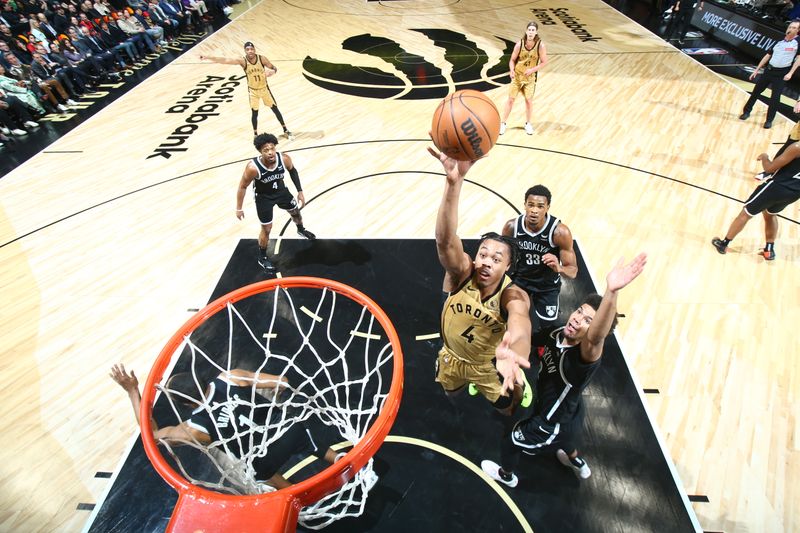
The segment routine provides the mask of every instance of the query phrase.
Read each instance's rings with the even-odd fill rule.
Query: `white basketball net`
[[[199,332],[202,326],[186,337],[184,343],[175,353],[191,358],[191,371],[199,393],[193,398],[162,386],[175,417],[182,420],[177,402],[180,396],[201,404],[210,413],[209,406],[203,401],[205,386],[198,378],[197,367],[201,365],[223,374],[242,366],[237,351],[258,352],[261,359],[258,367],[247,369],[286,377],[290,383],[266,394],[263,388],[257,389],[263,401],[259,404],[250,402],[253,397],[228,401],[247,401],[249,406],[268,405],[269,415],[265,426],[253,427],[241,423],[231,439],[215,439],[209,446],[194,440],[161,442],[175,460],[183,476],[194,484],[222,492],[237,494],[257,494],[276,490],[257,478],[253,463],[254,459],[268,454],[273,443],[278,442],[292,425],[315,417],[327,426],[334,427],[345,442],[355,445],[362,439],[382,408],[389,390],[393,355],[392,347],[380,324],[366,307],[327,288],[311,289],[286,289],[279,286],[272,292],[271,313],[266,302],[259,306],[260,317],[248,324],[240,310],[253,296],[227,306],[227,347],[209,347]],[[299,524],[317,530],[345,516],[358,516],[363,512],[367,495],[377,479],[371,457],[368,464],[336,492],[300,510]],[[193,474],[192,460],[175,452],[175,443],[188,445],[202,452],[214,467],[213,479],[201,479]],[[304,296],[311,294],[317,302],[298,308],[291,292],[300,290]],[[288,337],[297,339],[291,352],[283,341]],[[244,452],[238,458],[230,447],[236,444]],[[218,312],[217,330],[225,326],[221,322],[223,313]],[[334,321],[337,304],[342,309]],[[288,322],[293,325],[293,331],[286,332]],[[216,344],[221,344],[217,333]],[[278,346],[281,353],[272,350]]]

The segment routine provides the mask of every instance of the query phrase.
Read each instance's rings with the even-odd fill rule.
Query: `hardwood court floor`
[[[501,226],[512,210],[492,192],[521,204],[523,190],[540,181],[553,191],[552,211],[571,227],[601,287],[604,271],[618,258],[646,250],[651,256],[645,275],[622,294],[619,307],[626,316],[617,333],[641,386],[661,391],[647,400],[688,493],[707,496],[710,502],[693,505],[704,530],[788,531],[800,529],[798,398],[798,346],[793,328],[800,307],[800,236],[797,205],[783,212],[775,262],[766,265],[754,252],[764,243],[760,220],[753,221],[723,258],[708,243],[724,230],[754,186],[755,155],[784,140],[792,124],[780,117],[771,131],[759,128],[765,109],[760,104],[749,122],[736,120],[747,95],[597,0],[579,0],[568,6],[548,0],[535,3],[460,1],[382,2],[296,0],[259,4],[55,143],[50,149],[0,180],[0,262],[2,365],[0,424],[9,432],[1,452],[0,530],[75,531],[88,517],[77,505],[97,501],[108,482],[94,474],[113,471],[135,428],[126,397],[106,374],[112,362],[123,361],[142,378],[165,341],[209,295],[239,239],[254,237],[257,227],[251,198],[245,202],[245,222],[234,219],[234,193],[246,159],[254,155],[245,84],[233,85],[232,101],[221,100],[213,112],[187,129],[189,116],[240,72],[234,67],[199,62],[200,54],[238,56],[243,41],[250,40],[280,68],[269,84],[296,139],[279,145],[292,153],[309,199],[332,186],[343,185],[307,205],[306,226],[325,237],[431,237],[442,183],[439,165],[425,152],[425,140],[436,99],[406,99],[426,77],[409,75],[408,62],[417,55],[438,68],[451,89],[455,58],[419,29],[444,29],[465,35],[473,48],[464,52],[485,61],[480,78],[491,87],[490,70],[499,63],[509,41],[519,39],[534,7],[555,23],[541,26],[552,62],[542,71],[535,100],[534,137],[523,134],[522,102],[516,106],[500,144],[470,172],[470,178],[489,188],[464,188],[460,234],[468,238]],[[305,58],[382,73],[389,87],[399,79],[404,93],[386,100],[346,94],[354,82],[342,74],[334,85],[303,74]],[[401,48],[390,65],[379,57],[342,47],[364,33],[395,41]],[[177,139],[167,140],[180,127],[185,151],[147,158]],[[269,111],[261,110],[260,130],[279,131]],[[507,92],[502,83],[487,93],[501,105]],[[206,88],[182,113],[175,105]],[[562,22],[599,40],[583,41]]]

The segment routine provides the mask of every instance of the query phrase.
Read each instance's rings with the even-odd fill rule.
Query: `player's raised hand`
[[[457,160],[450,157],[443,153],[438,151],[432,147],[428,147],[428,151],[432,156],[440,161],[446,173],[448,181],[452,183],[457,182],[464,179],[464,177],[477,160],[465,161]]]
[[[513,392],[514,384],[523,384],[521,377],[520,367],[530,368],[530,363],[526,357],[513,351],[510,340],[512,335],[506,331],[501,342],[497,347],[495,352],[496,360],[496,368],[498,372],[503,378],[503,384],[502,386],[504,391]]]
[[[128,392],[134,391],[138,391],[138,380],[133,371],[128,374],[123,364],[119,363],[111,367],[110,377],[124,389]]]
[[[607,290],[614,292],[623,288],[641,274],[647,261],[647,254],[641,253],[629,263],[626,266],[622,257],[612,270],[608,274],[606,279],[607,283]]]

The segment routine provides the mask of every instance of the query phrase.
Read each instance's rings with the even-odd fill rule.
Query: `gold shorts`
[[[530,100],[534,97],[537,78],[536,73],[530,77],[526,78],[518,75],[514,77],[511,82],[509,92],[509,99],[515,99],[521,92],[526,100]]]
[[[263,102],[267,107],[271,107],[275,104],[273,99],[268,89],[256,90],[249,89],[249,98],[250,106],[252,110],[258,110],[259,106],[259,102]]]
[[[440,383],[446,391],[456,391],[471,382],[489,402],[494,403],[503,393],[501,379],[491,361],[480,363],[469,363],[450,354],[446,348],[442,348],[438,355],[437,361],[436,382]]]

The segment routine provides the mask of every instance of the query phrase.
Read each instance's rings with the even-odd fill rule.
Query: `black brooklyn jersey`
[[[773,178],[774,182],[794,188],[800,189],[800,158],[796,158],[774,173]]]
[[[276,153],[276,165],[274,169],[270,170],[262,163],[259,156],[253,159],[259,174],[253,182],[254,189],[255,193],[268,195],[277,193],[286,188],[284,181],[286,170],[281,153]]]
[[[187,423],[191,427],[209,435],[214,442],[219,441],[225,442],[229,451],[236,457],[249,453],[251,447],[264,441],[264,431],[269,413],[270,404],[267,399],[253,391],[251,387],[236,386],[217,377],[210,384],[210,393],[205,404],[195,409]],[[226,450],[221,443],[219,449]]]
[[[591,363],[584,363],[581,358],[580,345],[570,346],[566,344],[562,334],[563,327],[547,327],[533,336],[534,347],[544,347],[541,357],[537,390],[537,413],[550,423],[568,423],[576,414],[581,398],[581,394],[600,365],[601,360]]]
[[[515,222],[513,236],[518,244],[519,256],[515,272],[512,278],[515,283],[527,291],[546,291],[561,288],[561,276],[542,262],[542,256],[549,253],[559,258],[560,250],[553,241],[554,232],[560,222],[557,218],[548,214],[541,230],[536,233],[529,232],[524,224],[525,214],[519,216]]]

